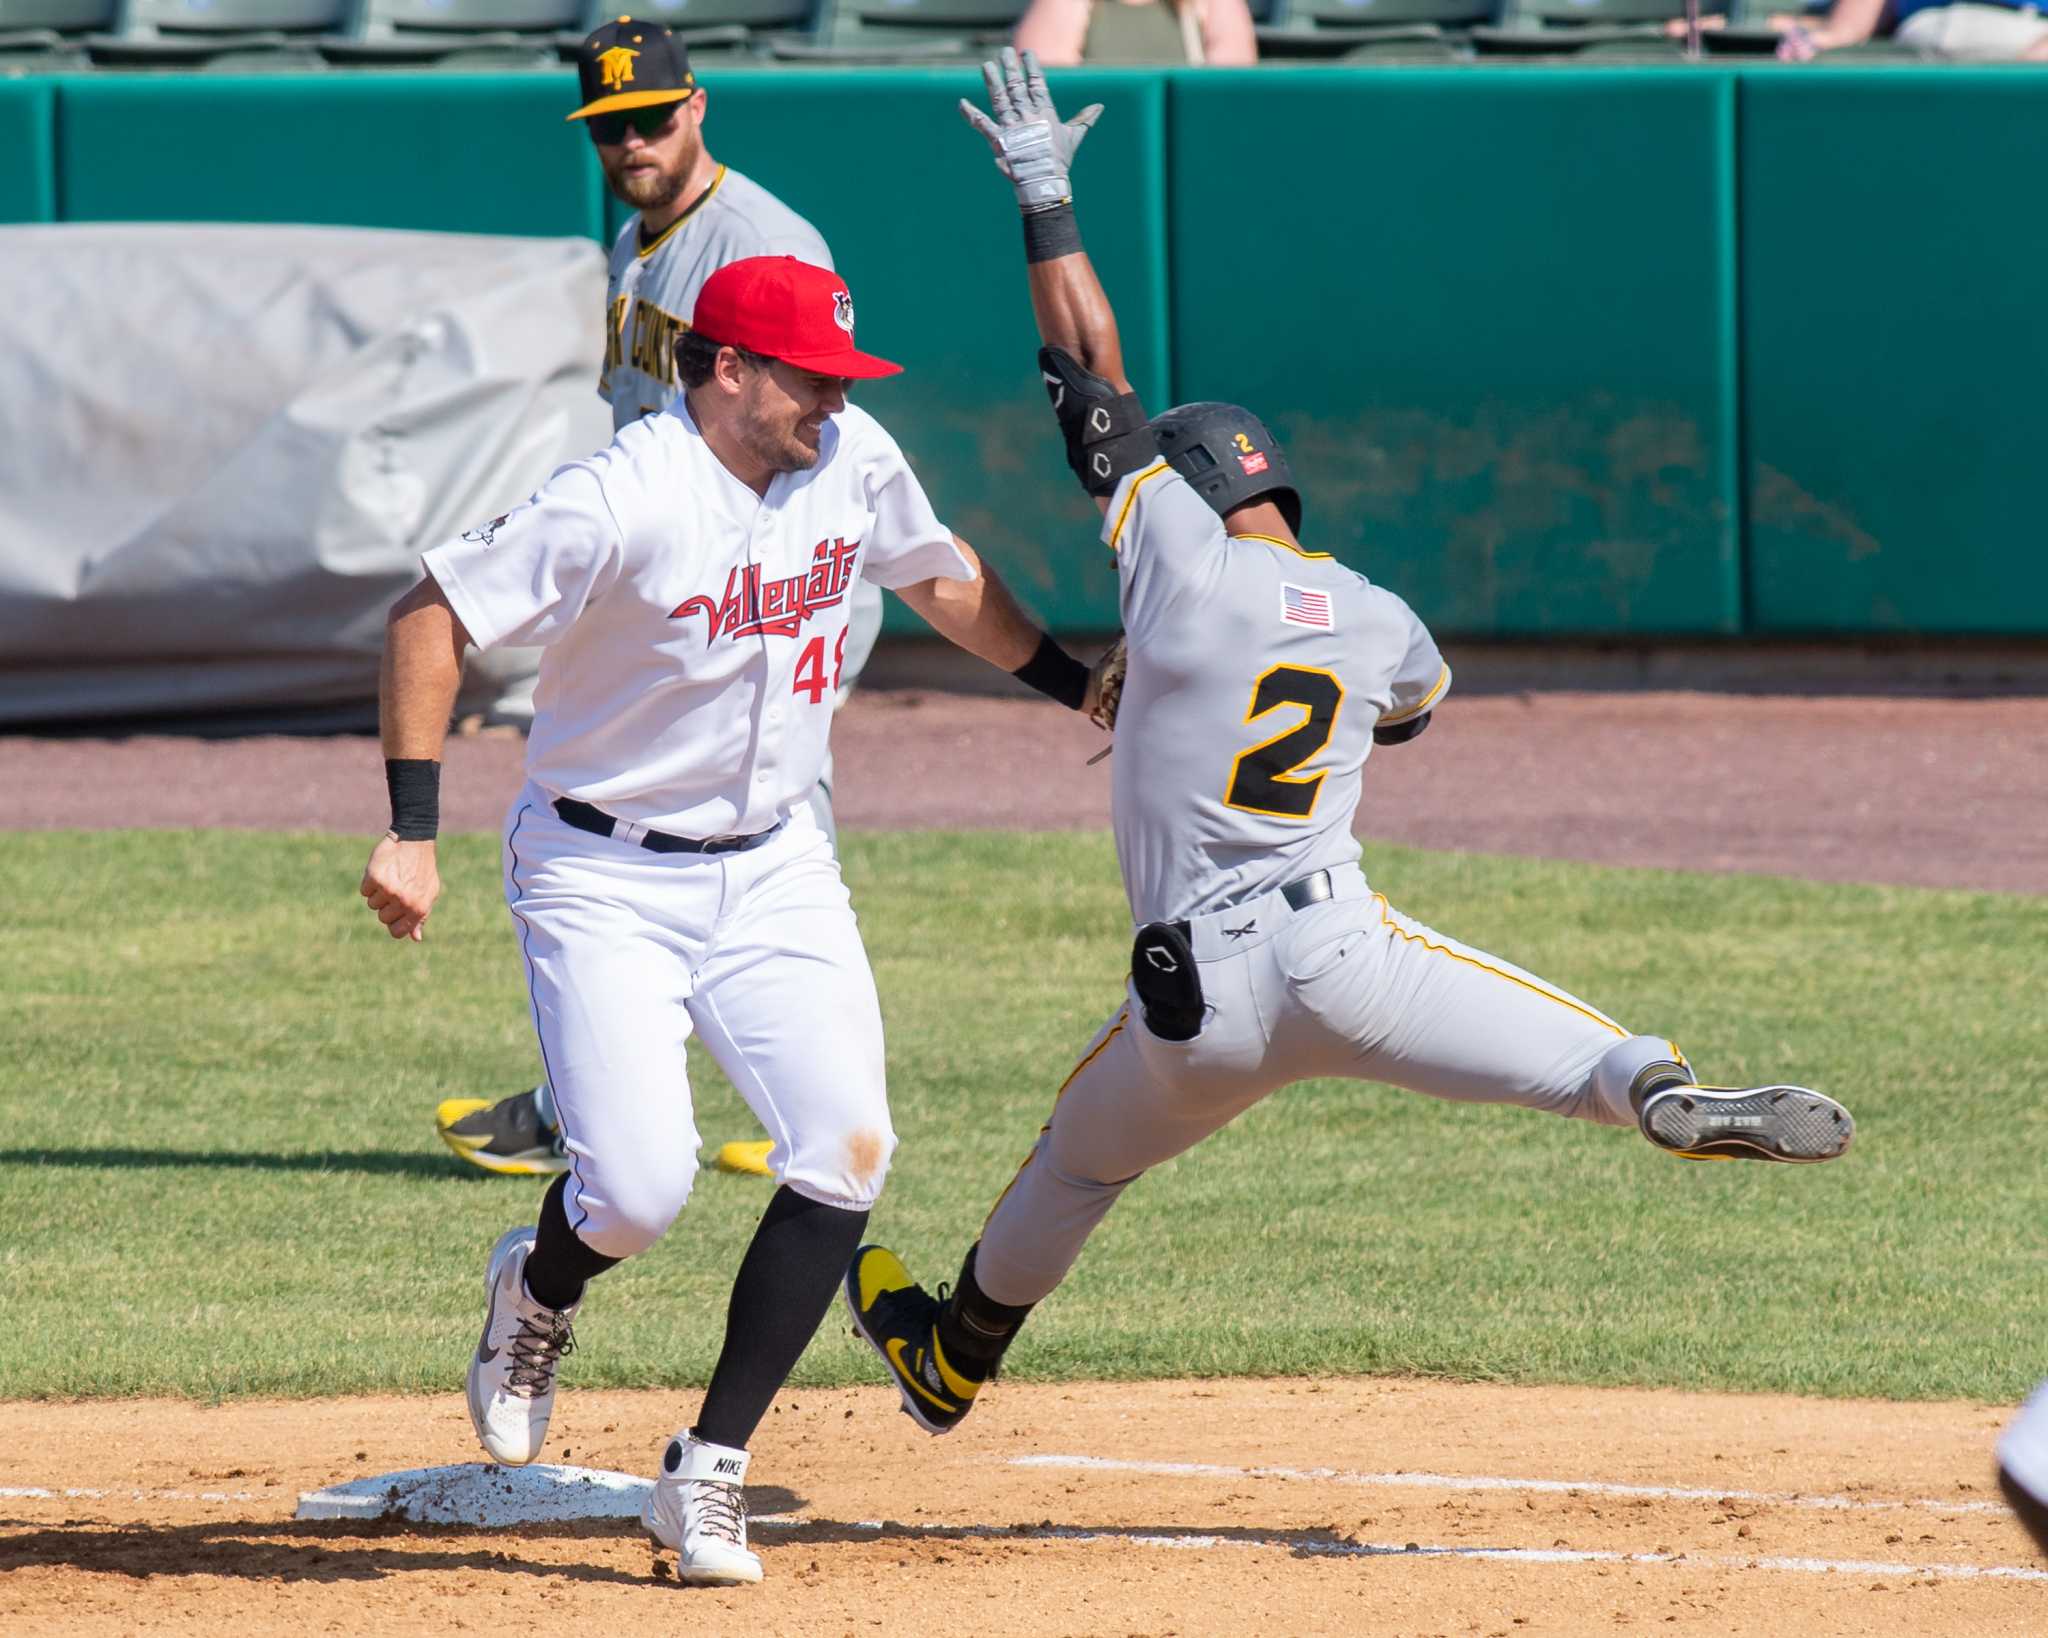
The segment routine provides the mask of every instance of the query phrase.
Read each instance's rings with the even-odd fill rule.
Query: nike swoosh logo
[[[929,1391],[923,1384],[915,1370],[902,1357],[908,1345],[902,1338],[890,1338],[885,1345],[885,1352],[901,1378],[931,1404],[941,1410],[950,1412],[958,1408]]]
[[[492,1282],[485,1328],[478,1345],[476,1359],[479,1364],[488,1364],[494,1361],[501,1350],[487,1346],[495,1320],[495,1310],[499,1287],[497,1281]]]

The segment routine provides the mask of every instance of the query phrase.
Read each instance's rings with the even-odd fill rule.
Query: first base
[[[295,1515],[298,1519],[400,1520],[418,1523],[500,1526],[534,1522],[637,1517],[653,1481],[617,1472],[559,1465],[512,1467],[473,1463],[402,1471],[358,1479],[301,1495]]]

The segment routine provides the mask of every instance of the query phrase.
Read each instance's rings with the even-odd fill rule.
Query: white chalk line
[[[1905,1563],[1885,1561],[1554,1549],[1521,1549],[1440,1544],[1378,1543],[1321,1539],[1279,1532],[1252,1531],[1228,1536],[1209,1534],[1167,1534],[1069,1526],[1002,1527],[983,1524],[950,1525],[869,1520],[836,1527],[917,1538],[1098,1543],[1177,1550],[1207,1550],[1223,1548],[1278,1549],[1300,1556],[1350,1558],[1460,1559],[1550,1565],[1604,1564],[1687,1567],[1720,1570],[1767,1570],[1799,1573],[1874,1575],[1951,1580],[1986,1579],[2048,1583],[2048,1571],[2024,1567]],[[820,1523],[780,1514],[751,1519],[754,1528],[793,1529]]]
[[[1808,1495],[1725,1488],[1692,1488],[1623,1484],[1594,1481],[1447,1475],[1422,1472],[1363,1473],[1321,1469],[1124,1460],[1078,1455],[1041,1454],[1009,1458],[1009,1466],[1127,1472],[1166,1476],[1211,1477],[1326,1483],[1369,1488],[1414,1488],[1477,1492],[1494,1491],[1760,1504],[1822,1510],[1857,1511],[1921,1510],[1945,1513],[2011,1516],[2011,1509],[1998,1501],[1863,1499],[1840,1495]]]
[[[195,1492],[172,1490],[113,1490],[76,1487],[53,1488],[36,1486],[0,1486],[0,1499],[119,1499],[137,1501],[163,1500],[198,1501],[213,1503],[245,1502],[258,1499],[256,1493],[207,1491]]]

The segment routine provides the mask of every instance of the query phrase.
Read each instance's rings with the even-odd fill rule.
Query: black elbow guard
[[[1373,738],[1375,745],[1386,746],[1404,743],[1418,737],[1429,725],[1431,711],[1424,711],[1419,715],[1400,723],[1388,726],[1374,726]]]
[[[1151,464],[1160,458],[1157,443],[1136,393],[1116,394],[1107,380],[1091,372],[1063,350],[1043,347],[1038,354],[1040,370],[1065,442],[1068,465],[1090,496],[1109,497],[1125,474]]]

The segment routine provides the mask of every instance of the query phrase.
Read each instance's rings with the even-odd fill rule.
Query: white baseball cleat
[[[571,1323],[576,1307],[558,1313],[528,1296],[522,1275],[536,1239],[533,1226],[510,1229],[495,1243],[487,1269],[487,1321],[467,1372],[467,1405],[479,1439],[493,1460],[510,1466],[531,1463],[542,1449],[553,1404],[558,1363],[574,1346]]]
[[[687,1585],[726,1586],[760,1583],[763,1573],[760,1559],[747,1548],[747,1515],[743,1484],[750,1459],[748,1451],[702,1442],[686,1429],[669,1442],[663,1456],[661,1474],[642,1508],[642,1523],[657,1542],[679,1552],[678,1579]]]

